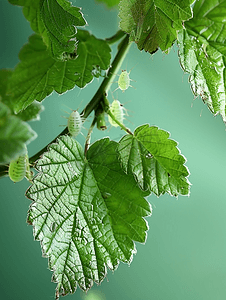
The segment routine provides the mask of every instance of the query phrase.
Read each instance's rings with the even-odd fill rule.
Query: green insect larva
[[[114,100],[110,106],[109,110],[117,120],[121,123],[123,123],[125,112],[124,114],[125,109],[121,103],[120,104],[119,100]],[[110,124],[115,127],[116,127],[120,126],[108,115],[108,119]]]
[[[129,73],[125,70],[122,70],[122,72],[119,77],[118,83],[118,87],[123,91],[127,90],[129,88],[130,84],[130,80],[129,76],[130,72]]]
[[[78,111],[75,110],[74,112],[73,110],[68,119],[68,130],[72,137],[76,137],[81,131],[82,128],[83,120]]]
[[[120,73],[119,78],[117,84],[118,82],[118,88],[117,87],[114,91],[118,90],[117,89],[121,89],[123,92],[129,88],[129,87],[133,87],[134,86],[130,85],[130,81],[132,81],[132,79],[130,79],[129,75],[131,71],[131,69],[128,73],[126,70],[122,70],[121,75]]]
[[[17,159],[11,161],[9,167],[9,175],[10,179],[14,182],[19,182],[25,177],[27,168],[28,155],[27,154],[19,156]]]

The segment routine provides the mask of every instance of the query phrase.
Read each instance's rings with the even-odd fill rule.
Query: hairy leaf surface
[[[168,193],[173,196],[184,195],[189,195],[189,184],[187,177],[189,174],[188,170],[184,165],[186,160],[180,153],[177,144],[174,140],[169,139],[169,133],[154,126],[151,127],[147,124],[139,127],[135,130],[134,135],[126,135],[120,140],[118,149],[123,167],[126,173],[133,173],[137,179],[141,188],[153,192],[158,196],[165,193]]]
[[[31,129],[31,128],[28,124],[22,121],[18,117],[11,115],[10,110],[4,103],[0,102],[0,143],[1,147],[0,156],[0,163],[4,164],[8,163],[19,155],[26,154],[26,145],[38,135]]]
[[[117,155],[117,143],[112,141],[107,138],[94,143],[87,152],[87,158],[84,157],[83,150],[78,142],[68,136],[62,136],[57,143],[50,145],[49,150],[37,163],[37,168],[40,172],[33,180],[34,184],[28,189],[26,195],[34,201],[31,205],[28,216],[28,222],[33,225],[35,238],[41,241],[43,254],[49,257],[49,267],[54,271],[53,279],[57,284],[57,294],[64,295],[75,292],[77,283],[82,290],[88,290],[94,282],[99,283],[106,277],[107,267],[112,270],[116,269],[120,260],[127,263],[131,262],[133,254],[136,251],[134,241],[145,242],[148,228],[147,222],[142,218],[151,214],[151,207],[143,197],[147,194],[141,191],[132,175],[126,175],[121,168]]]
[[[93,80],[95,67],[102,69],[107,69],[110,63],[110,49],[106,42],[96,38],[85,31],[78,31],[78,38],[80,41],[77,51],[77,56],[65,61],[59,61],[52,58],[46,50],[46,47],[39,35],[35,34],[29,37],[29,42],[21,50],[19,54],[20,62],[16,67],[10,79],[9,90],[8,92],[13,99],[14,109],[16,113],[24,109],[35,100],[41,101],[55,90],[57,93],[61,94],[71,89],[76,85],[80,87],[83,87]]]
[[[23,11],[24,15],[31,25],[31,28],[37,33],[41,34],[45,43],[50,50],[53,56],[63,61],[65,53],[73,53],[75,49],[76,45],[76,40],[75,38],[77,30],[76,31],[76,26],[83,26],[87,24],[81,13],[80,8],[72,6],[70,2],[66,0],[9,0],[9,2],[16,5],[23,6]]]
[[[226,78],[225,74],[226,58],[226,26],[225,22],[226,10],[226,1],[210,0],[202,1],[204,0],[195,2],[194,11],[194,18],[186,22],[185,23],[185,29],[181,30],[178,35],[179,55],[180,61],[183,69],[190,74],[189,80],[191,84],[192,91],[196,96],[200,95],[203,101],[214,115],[219,114],[222,116],[224,122],[226,122],[225,106],[226,90]]]
[[[144,50],[152,53],[156,52],[160,47],[162,51],[166,51],[170,48],[177,37],[177,30],[183,28],[182,23],[192,17],[190,5],[193,1],[187,0],[182,1],[174,0],[169,1],[161,0],[122,0],[119,5],[120,9],[119,17],[121,18],[120,26],[122,30],[130,34],[130,40],[136,42],[139,50]]]

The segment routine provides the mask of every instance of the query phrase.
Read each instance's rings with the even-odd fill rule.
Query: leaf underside
[[[226,60],[226,46],[225,42],[226,38],[226,25],[225,23],[226,7],[225,1],[211,0],[202,1],[196,1],[194,8],[194,17],[185,23],[185,29],[181,30],[178,35],[179,55],[181,65],[184,71],[190,74],[189,80],[191,84],[192,91],[196,96],[200,95],[203,101],[214,115],[220,114],[224,122],[226,122],[226,108],[225,104],[226,92],[226,78],[225,74]]]
[[[117,143],[112,141],[107,138],[94,143],[87,152],[87,159],[83,154],[83,150],[79,143],[68,136],[62,136],[56,144],[50,145],[49,150],[37,163],[37,168],[40,172],[33,180],[34,184],[29,188],[26,194],[33,202],[29,210],[28,223],[33,224],[35,238],[41,241],[43,254],[49,257],[49,268],[54,271],[53,281],[57,283],[57,295],[64,295],[75,292],[77,284],[83,290],[89,290],[95,281],[98,285],[106,277],[107,267],[112,270],[116,269],[120,260],[127,263],[131,262],[133,254],[136,251],[134,241],[145,243],[146,238],[147,224],[143,218],[151,214],[151,208],[147,201],[143,198],[146,194],[138,187],[133,175],[127,175],[122,170],[117,155]]]
[[[137,45],[139,50],[144,50],[154,54],[160,47],[162,51],[166,51],[170,48],[177,37],[177,30],[183,28],[183,21],[190,19],[192,15],[190,4],[192,2],[189,0],[180,1],[176,0],[167,1],[163,0],[122,0],[119,4],[120,11],[119,16],[121,19],[120,24],[120,28],[127,33],[130,34],[130,40],[135,42]]]

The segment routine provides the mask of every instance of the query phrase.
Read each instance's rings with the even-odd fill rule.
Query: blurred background
[[[145,122],[171,132],[171,138],[179,142],[179,148],[187,160],[186,164],[191,174],[189,179],[192,184],[190,197],[179,196],[178,199],[165,195],[158,198],[152,194],[148,199],[153,208],[153,216],[148,218],[149,230],[146,245],[136,243],[137,252],[130,266],[121,263],[114,273],[109,271],[107,277],[99,287],[95,285],[87,295],[78,288],[75,294],[66,296],[67,300],[139,300],[143,299],[160,300],[196,300],[200,299],[211,300],[226,300],[226,201],[225,192],[226,180],[225,176],[226,162],[225,154],[226,144],[225,125],[219,116],[213,117],[200,98],[195,99],[188,84],[188,75],[183,73],[179,64],[176,44],[167,55],[159,51],[152,56],[139,50],[133,43],[121,69],[132,70],[130,75],[133,80],[132,84],[136,89],[130,88],[123,93],[118,89],[114,94],[128,111],[129,116],[124,123],[132,130]],[[31,227],[25,222],[30,202],[23,194],[30,184],[25,180],[15,184],[5,177],[0,181],[0,224],[1,228],[0,243],[0,273],[1,299],[6,300],[16,299],[21,300],[45,300],[54,299],[55,284],[51,282],[52,272],[48,270],[48,260],[42,257],[40,243],[34,240]],[[102,80],[96,79],[81,91],[77,87],[61,96],[55,93],[44,100],[45,110],[40,114],[41,120],[30,122],[31,127],[38,133],[38,138],[27,146],[30,156],[41,149],[64,129],[59,125],[66,125],[65,112],[75,108],[81,111],[94,95]],[[32,32],[28,23],[23,16],[21,7],[10,5],[7,0],[1,0],[0,5],[0,68],[12,68],[19,62],[18,55],[20,49],[27,41]],[[85,28],[99,38],[111,37],[118,29],[117,10],[107,10],[105,6],[91,0],[71,2],[80,7],[89,25]],[[94,131],[92,141],[107,136],[116,141],[124,134],[121,130],[109,127],[105,132]],[[84,125],[84,135],[91,122],[91,117]],[[81,134],[78,138],[80,143],[84,144],[85,139]],[[116,46],[113,46],[113,57],[116,52]],[[112,91],[118,86],[115,82],[112,87]]]

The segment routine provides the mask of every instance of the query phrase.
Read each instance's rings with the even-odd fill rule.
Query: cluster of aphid
[[[126,113],[126,110],[120,102],[119,100],[114,99],[109,109],[111,113],[115,118],[118,121],[122,124],[123,124],[124,117]],[[130,84],[131,79],[130,79],[129,75],[131,71],[131,69],[128,73],[126,70],[122,70],[121,74],[119,76],[118,83],[118,87],[113,91],[115,91],[118,89],[122,90],[122,92],[123,92],[128,89],[131,85]],[[108,114],[108,119],[110,124],[115,127],[119,126]]]
[[[19,156],[14,160],[10,162],[8,171],[10,179],[14,182],[20,182],[25,176],[30,182],[33,177],[33,173],[30,169],[29,160],[27,152],[26,154]],[[67,124],[69,133],[72,137],[76,137],[77,135],[81,133],[82,126],[85,119],[81,116],[77,110],[73,110],[68,119],[68,123]],[[110,112],[119,123],[123,124],[124,116],[126,114],[126,110],[120,102],[119,100],[114,99],[112,103],[109,108]],[[126,90],[131,86],[130,83],[131,79],[129,77],[130,72],[125,71],[127,70],[122,70],[122,73],[119,75],[118,86],[115,90],[120,89],[124,92]],[[107,128],[105,124],[105,117],[104,113],[99,115],[99,117],[97,121],[97,125],[98,129],[103,130]],[[112,118],[109,114],[108,119],[110,124],[115,127],[119,126]]]
[[[70,115],[68,119],[68,130],[70,134],[72,137],[76,137],[81,131],[84,120],[77,110],[74,110]],[[110,112],[114,117],[117,120],[121,123],[123,123],[124,117],[126,113],[126,110],[120,102],[119,100],[114,99],[109,109]],[[131,80],[129,76],[130,72],[125,71],[127,70],[122,70],[122,71],[117,82],[119,86],[114,90],[120,89],[124,92],[126,90],[131,86],[130,83]],[[101,130],[105,130],[107,128],[104,121],[104,115],[100,114],[97,121],[97,128]],[[108,119],[110,124],[115,127],[119,126],[108,114]]]

